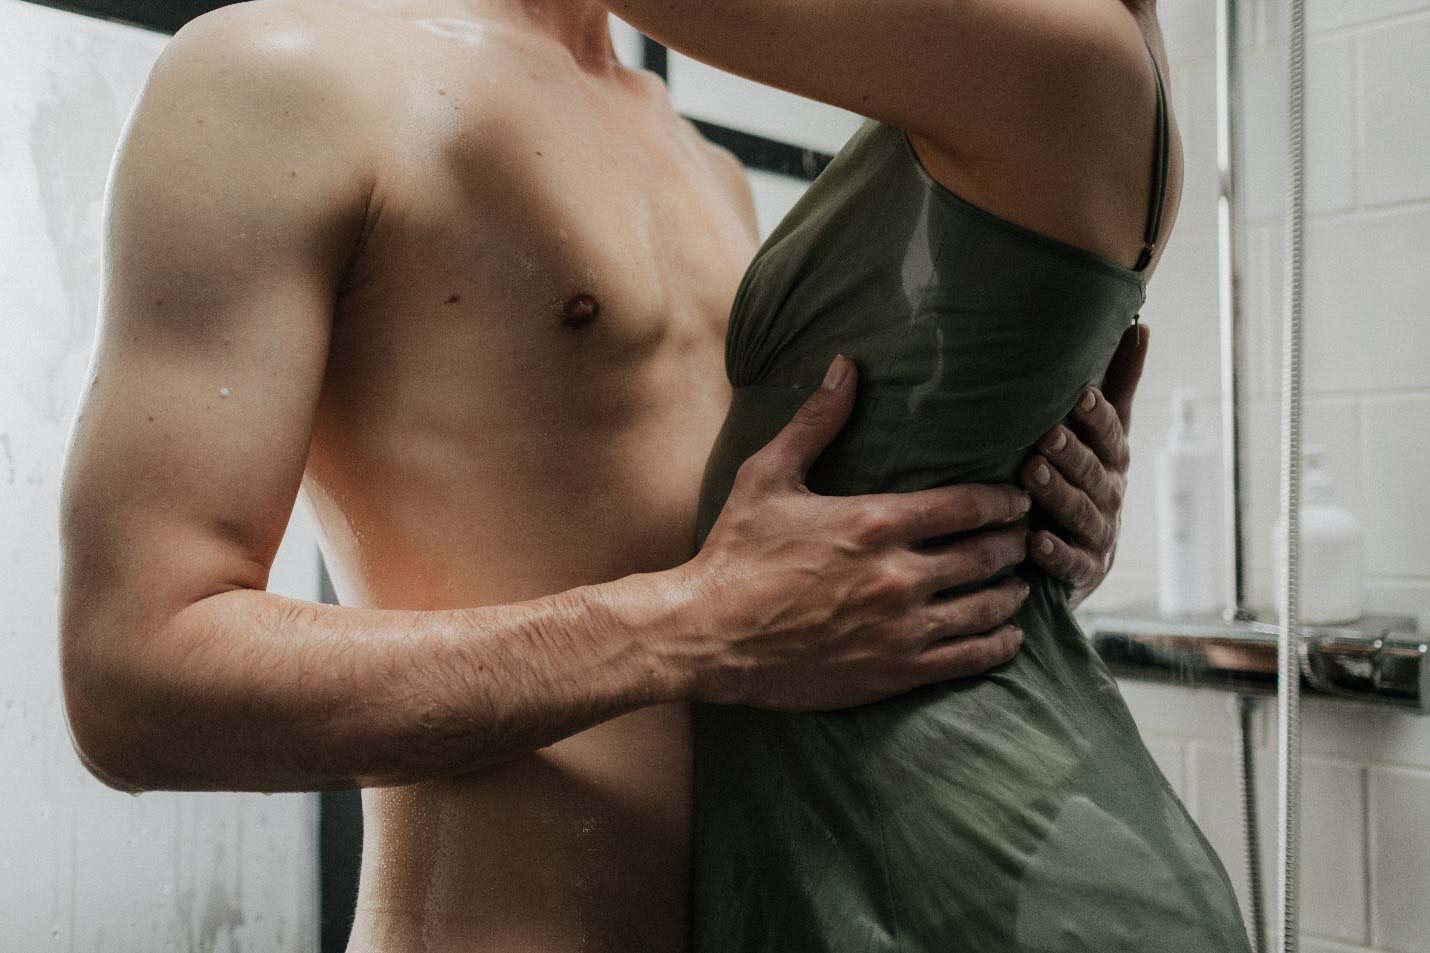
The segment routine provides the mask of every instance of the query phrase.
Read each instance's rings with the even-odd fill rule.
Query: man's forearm
[[[684,699],[787,710],[829,710],[869,703],[929,684],[981,674],[1015,655],[1020,637],[1010,621],[1029,594],[1024,583],[1009,577],[951,599],[939,594],[988,582],[1026,557],[1027,496],[1011,487],[952,486],[895,495],[824,497],[807,490],[803,475],[844,426],[853,406],[858,371],[843,357],[782,431],[741,466],[721,514],[697,556],[679,567],[513,605],[437,612],[338,608],[283,598],[257,589],[256,558],[210,542],[207,563],[167,570],[188,578],[162,580],[154,568],[184,537],[171,530],[145,536],[132,515],[117,529],[104,523],[117,510],[76,483],[66,522],[67,557],[60,616],[65,699],[76,748],[94,773],[114,787],[275,791],[407,784],[459,775],[528,752],[640,707]],[[135,538],[166,538],[168,547],[141,560],[117,545]]]
[[[211,596],[184,609],[134,657],[112,667],[85,701],[90,722],[103,728],[75,733],[93,771],[111,785],[128,789],[302,790],[411,783],[457,775],[549,744],[620,714],[683,696],[681,665],[665,648],[684,618],[679,587],[653,574],[512,605],[439,611],[396,611],[326,606],[243,588]]]

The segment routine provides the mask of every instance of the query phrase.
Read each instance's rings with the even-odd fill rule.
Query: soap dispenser
[[[1300,622],[1310,625],[1330,625],[1354,622],[1363,615],[1362,594],[1363,534],[1356,519],[1342,503],[1336,484],[1324,467],[1324,449],[1318,446],[1305,446],[1301,489],[1302,502],[1300,518],[1301,548],[1299,598]],[[1273,543],[1276,561],[1278,592],[1284,587],[1286,561],[1283,550],[1285,519],[1277,521]]]
[[[1156,490],[1158,550],[1158,601],[1161,614],[1175,616],[1211,613],[1221,608],[1220,540],[1221,512],[1218,450],[1199,425],[1196,416],[1196,391],[1181,387],[1172,394],[1173,412],[1171,430],[1158,460]]]

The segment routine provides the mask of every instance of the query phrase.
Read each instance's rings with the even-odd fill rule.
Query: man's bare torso
[[[510,3],[413,3],[329,6],[297,33],[328,58],[341,51],[368,115],[377,177],[360,244],[339,302],[303,488],[321,527],[323,549],[343,604],[402,609],[434,609],[512,602],[678,563],[687,557],[701,468],[727,405],[722,343],[730,302],[756,244],[742,171],[675,115],[657,79],[572,53]],[[639,711],[502,766],[445,781],[364,791],[365,845],[353,951],[677,950],[687,945],[689,776],[687,722],[683,706]]]

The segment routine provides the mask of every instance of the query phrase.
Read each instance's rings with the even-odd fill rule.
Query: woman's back
[[[702,953],[760,951],[1100,951],[1231,951],[1248,949],[1236,903],[1223,869],[1148,755],[1111,677],[1078,630],[1060,585],[1039,571],[1025,571],[1033,592],[1016,620],[1026,638],[1015,661],[984,678],[930,688],[842,713],[796,714],[707,705],[696,709],[696,945]],[[937,184],[921,166],[905,133],[872,121],[856,135],[761,249],[737,296],[726,353],[734,403],[708,464],[701,499],[700,539],[718,515],[739,465],[786,424],[838,352],[860,365],[861,396],[852,422],[809,475],[813,490],[841,494],[922,489],[954,482],[1011,480],[1033,441],[1065,416],[1086,386],[1097,381],[1144,298],[1144,274],[986,214]],[[1155,237],[1167,176],[1158,161],[1147,233]],[[1159,122],[1159,157],[1167,155],[1167,126]]]

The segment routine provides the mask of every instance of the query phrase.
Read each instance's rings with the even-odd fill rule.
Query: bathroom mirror
[[[153,62],[175,28],[218,3],[175,0],[77,0],[53,5],[0,0],[0,247],[0,539],[9,569],[0,581],[10,659],[0,682],[0,864],[0,924],[14,949],[63,951],[185,949],[336,953],[346,946],[361,840],[361,809],[354,791],[320,795],[150,794],[132,800],[100,786],[75,759],[63,719],[53,643],[58,542],[53,528],[61,456],[94,339],[103,188],[115,142]],[[1158,0],[1187,177],[1179,220],[1141,316],[1154,335],[1132,434],[1134,461],[1116,570],[1084,608],[1154,758],[1224,861],[1251,923],[1258,881],[1269,906],[1274,852],[1274,668],[1247,645],[1274,638],[1274,528],[1279,502],[1280,356],[1286,210],[1287,0]],[[1430,162],[1430,0],[1313,0],[1308,7],[1305,443],[1321,446],[1324,474],[1361,530],[1363,564],[1356,586],[1382,646],[1340,635],[1314,675],[1379,701],[1307,697],[1302,717],[1301,948],[1310,953],[1423,953],[1430,945],[1430,721],[1415,714],[1426,684],[1414,649],[1430,621],[1430,496],[1423,489],[1430,460]],[[1158,614],[1157,460],[1173,427],[1173,393],[1185,388],[1213,446],[1224,446],[1224,356],[1237,354],[1244,606],[1259,616],[1230,639],[1215,619],[1170,621]],[[678,109],[747,166],[765,236],[862,121],[857,116],[737,79],[663,48],[616,22],[612,34],[623,61],[660,72]],[[288,529],[269,587],[301,599],[337,601],[320,567],[309,517],[300,507]],[[1236,336],[1217,332],[1228,260],[1235,278]],[[1218,169],[1218,118],[1235,131],[1230,169]],[[1230,64],[1236,77],[1219,117],[1217,88]],[[1244,824],[1248,805],[1258,833],[1250,862]],[[1232,231],[1217,217],[1230,184]],[[1194,657],[1182,652],[1185,638],[1208,640]],[[1218,34],[1218,10],[1229,9],[1228,33]],[[1154,619],[1160,644],[1140,640]],[[1226,572],[1220,602],[1235,602]]]

